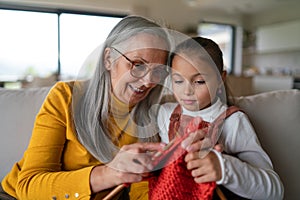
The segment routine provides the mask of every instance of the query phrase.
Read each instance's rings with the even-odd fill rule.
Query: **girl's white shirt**
[[[262,148],[253,127],[245,113],[239,111],[234,113],[226,119],[221,129],[221,133],[218,142],[223,145],[224,151],[223,153],[215,151],[213,152],[218,156],[222,170],[222,179],[216,182],[217,184],[221,184],[233,192],[243,197],[251,199],[283,199],[283,194],[284,192],[283,185],[277,173],[273,169],[272,163],[269,157]],[[210,122],[214,121],[217,117],[227,109],[227,105],[224,104],[218,99],[214,104],[207,108],[197,111],[190,111],[182,107],[182,114],[192,116],[194,117],[199,116],[205,121]],[[162,105],[159,111],[158,116],[159,134],[163,143],[169,143],[168,134],[170,117],[178,103],[167,103]]]

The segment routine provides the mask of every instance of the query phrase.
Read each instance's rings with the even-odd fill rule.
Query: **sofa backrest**
[[[276,91],[263,93],[256,95],[236,98],[236,102],[247,114],[254,127],[262,145],[271,158],[275,170],[279,175],[284,184],[285,192],[284,199],[289,200],[299,199],[300,195],[299,183],[300,177],[300,155],[299,151],[300,143],[300,90],[284,90],[280,91]]]
[[[15,162],[21,159],[30,139],[35,117],[40,108],[43,101],[45,97],[48,93],[50,88],[46,87],[44,88],[36,88],[15,90],[9,89],[0,89],[0,156],[0,181],[8,173]]]
[[[263,93],[256,95],[235,98],[236,104],[246,112],[250,119],[264,148],[270,156],[276,171],[280,175],[285,187],[285,199],[288,200],[298,199],[300,195],[298,180],[300,180],[300,155],[299,151],[300,141],[300,90],[285,90],[283,91],[278,91]],[[14,90],[0,89],[0,181],[9,172],[14,163],[21,158],[27,146],[30,139],[32,129],[36,115],[45,97],[48,93],[50,88],[37,88],[18,90]]]

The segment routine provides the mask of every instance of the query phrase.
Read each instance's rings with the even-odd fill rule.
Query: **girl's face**
[[[185,108],[192,111],[197,111],[205,108],[211,105],[214,100],[215,100],[217,91],[220,84],[220,79],[216,73],[215,67],[211,65],[206,61],[202,60],[199,58],[192,58],[186,59],[184,55],[175,55],[172,62],[172,85],[175,97],[178,102]]]
[[[161,49],[166,49],[167,45],[165,41],[159,37],[147,34],[139,34],[130,39],[126,44],[126,48],[122,49],[134,49],[130,51],[121,50],[116,48],[107,48],[105,51],[105,58],[104,62],[106,67],[110,72],[112,85],[112,90],[115,96],[122,102],[127,103],[131,105],[135,105],[146,97],[149,93],[159,82],[154,77],[160,70],[165,71],[166,69],[166,64],[168,55],[167,51]],[[144,67],[148,73],[144,76],[140,78],[134,77],[132,74],[133,64],[135,65],[136,69],[140,69],[140,67]],[[114,59],[110,56],[114,53]],[[161,47],[159,49],[154,47]]]

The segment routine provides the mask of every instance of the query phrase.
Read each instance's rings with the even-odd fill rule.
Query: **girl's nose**
[[[193,95],[194,94],[194,90],[193,86],[189,83],[187,83],[185,84],[184,93],[186,95]]]

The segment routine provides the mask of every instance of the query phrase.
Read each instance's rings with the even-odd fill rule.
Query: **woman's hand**
[[[141,181],[143,177],[153,169],[152,162],[152,152],[160,151],[163,147],[163,145],[159,143],[137,143],[129,145],[124,145],[117,154],[112,161],[105,165],[98,166],[93,169],[91,173],[90,178],[91,187],[93,192],[98,192],[105,189],[110,188],[123,183],[130,183],[137,182]]]

